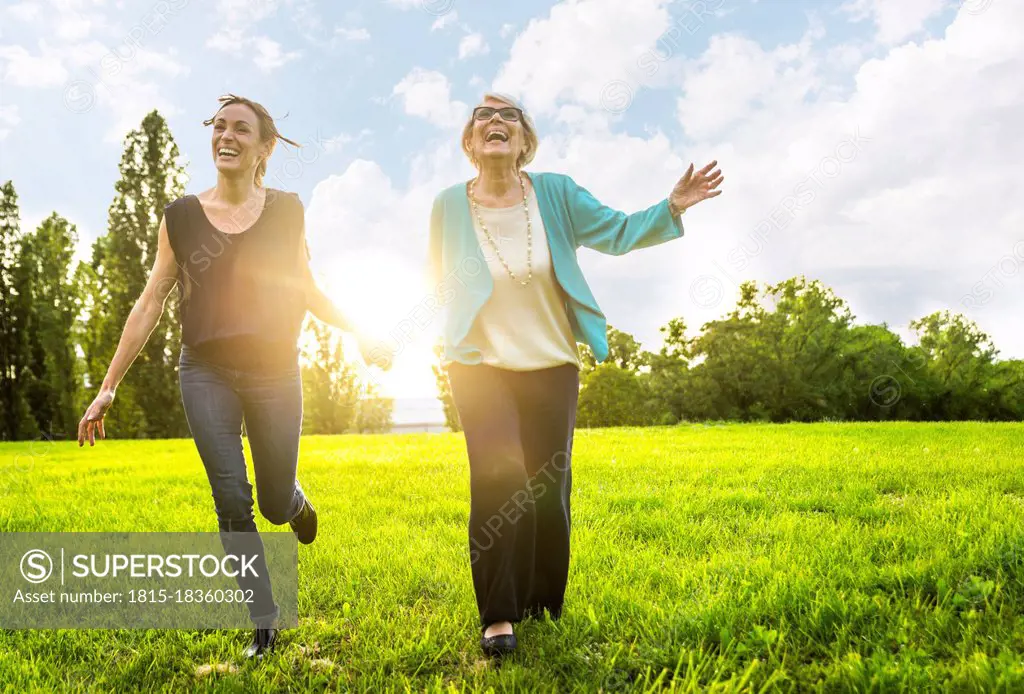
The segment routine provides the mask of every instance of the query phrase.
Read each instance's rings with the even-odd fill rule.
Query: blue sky
[[[687,164],[718,158],[726,174],[725,194],[687,212],[685,239],[618,259],[581,251],[583,265],[611,322],[656,349],[659,326],[679,315],[694,329],[730,309],[740,280],[777,281],[801,272],[830,284],[863,322],[886,322],[910,339],[907,322],[944,307],[967,314],[992,336],[1005,357],[1024,356],[1021,211],[1011,186],[1024,148],[1016,130],[1024,115],[1024,38],[1024,3],[1007,0],[844,0],[833,2],[798,0],[579,0],[496,3],[461,0],[390,0],[337,3],[306,0],[51,0],[0,5],[0,180],[14,179],[27,226],[56,210],[78,225],[84,249],[105,225],[124,134],[154,107],[166,116],[188,166],[191,193],[216,182],[203,121],[215,111],[217,96],[231,90],[267,105],[285,135],[306,145],[299,153],[280,146],[271,162],[267,184],[298,192],[304,201],[315,268],[342,303],[377,329],[392,331],[419,301],[429,203],[438,190],[473,175],[458,148],[458,132],[469,107],[490,86],[522,96],[538,123],[542,146],[532,169],[567,172],[608,204],[632,212],[664,198]],[[416,327],[405,376],[411,392],[422,393],[432,377],[422,375],[428,328]]]

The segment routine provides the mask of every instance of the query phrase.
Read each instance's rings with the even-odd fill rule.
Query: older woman
[[[571,455],[579,382],[578,341],[589,345],[598,361],[607,358],[606,321],[577,263],[576,248],[583,246],[614,255],[670,241],[684,234],[680,216],[690,206],[720,194],[723,177],[713,161],[695,173],[692,163],[666,199],[631,216],[604,206],[568,176],[554,173],[526,173],[522,168],[532,160],[539,144],[533,124],[521,105],[507,95],[487,94],[463,129],[462,148],[478,171],[477,177],[444,190],[434,201],[431,223],[431,269],[446,308],[443,358],[466,439],[471,475],[470,550],[472,573],[482,631],[481,646],[489,656],[500,656],[516,649],[513,624],[528,616],[561,616],[569,566]]]

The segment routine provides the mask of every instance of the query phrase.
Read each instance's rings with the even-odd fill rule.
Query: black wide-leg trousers
[[[453,396],[465,435],[471,475],[471,505],[469,525],[469,547],[475,593],[482,627],[501,621],[517,622],[530,615],[539,616],[546,608],[555,619],[561,614],[568,574],[570,551],[571,452],[579,387],[579,370],[572,364],[531,371],[513,371],[490,366],[453,363],[447,368]]]

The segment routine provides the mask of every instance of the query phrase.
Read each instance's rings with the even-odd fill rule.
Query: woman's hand
[[[84,441],[88,438],[90,446],[95,446],[95,434],[97,430],[101,439],[105,438],[104,424],[103,420],[114,399],[114,390],[101,390],[87,410],[79,424],[78,431],[78,442],[80,447],[84,445]]]
[[[362,335],[357,335],[357,341],[362,359],[368,365],[375,365],[386,371],[389,370],[394,356],[393,350],[388,342]]]
[[[713,160],[695,174],[692,162],[686,172],[673,189],[669,197],[669,203],[674,217],[680,215],[689,207],[703,200],[720,195],[722,191],[717,189],[724,179],[719,168],[712,171],[717,165],[717,160]]]

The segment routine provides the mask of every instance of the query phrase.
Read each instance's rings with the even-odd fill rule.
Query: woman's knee
[[[512,453],[500,455],[490,454],[486,459],[471,467],[471,481],[474,488],[490,490],[498,492],[505,491],[510,493],[527,487],[528,478],[522,456]]]
[[[292,495],[284,499],[277,499],[259,500],[259,509],[262,516],[270,523],[276,525],[282,525],[292,520]]]

